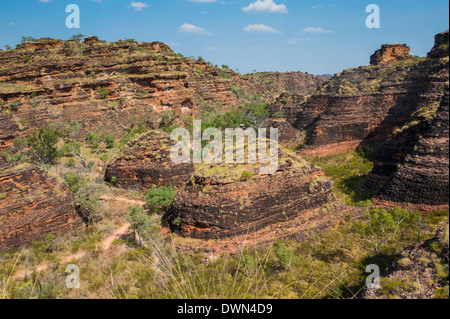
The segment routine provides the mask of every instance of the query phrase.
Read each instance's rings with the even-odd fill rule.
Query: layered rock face
[[[306,144],[301,152],[305,155],[327,155],[356,148],[360,145],[386,141],[396,129],[405,125],[416,110],[424,95],[428,95],[432,104],[439,97],[432,92],[441,94],[444,90],[448,76],[448,61],[436,59],[402,59],[374,65],[343,71],[326,84],[305,103],[301,107],[294,126],[302,131],[306,132],[307,138]]]
[[[85,225],[83,218],[78,213],[74,204],[75,200],[73,195],[65,185],[65,184],[50,176],[45,172],[35,167],[19,170],[10,169],[0,172],[0,252],[29,245],[34,241],[42,241],[48,234],[63,235],[70,231],[82,229]]]
[[[31,128],[44,125],[49,122],[77,121],[83,125],[77,136],[81,139],[86,136],[87,131],[100,126],[105,133],[112,133],[119,137],[129,126],[132,120],[137,123],[145,122],[156,113],[172,110],[179,115],[196,113],[199,105],[206,103],[221,103],[225,108],[239,104],[240,95],[232,92],[233,86],[253,95],[262,91],[267,99],[288,90],[302,92],[315,91],[326,78],[317,77],[299,72],[284,74],[273,73],[252,75],[245,78],[228,69],[221,69],[206,63],[201,59],[195,60],[176,54],[165,44],[160,42],[138,43],[132,40],[107,43],[93,37],[86,39],[84,43],[44,38],[32,43],[26,43],[11,51],[0,51],[0,107],[4,113],[10,109],[14,121],[19,123],[24,134]]]
[[[295,124],[297,114],[302,111],[302,105],[307,99],[305,95],[301,94],[295,94],[283,93],[273,102],[268,105],[269,116],[268,127],[278,128],[279,132],[279,141],[286,145],[293,146],[300,144],[306,137],[305,134],[294,127],[294,122]]]
[[[119,187],[129,188],[134,187],[144,189],[149,189],[154,185],[159,186],[171,186],[182,187],[187,184],[194,170],[193,163],[185,164],[173,164],[170,157],[170,151],[175,142],[170,140],[170,137],[165,133],[157,131],[151,131],[137,137],[126,146],[122,150],[118,157],[109,164],[106,171],[105,178],[108,181],[115,180],[115,185]]]
[[[370,65],[378,65],[392,61],[396,61],[403,60],[411,58],[410,52],[410,48],[405,44],[394,44],[392,45],[386,44],[382,45],[381,49],[377,51],[371,56],[370,61]]]
[[[295,155],[283,155],[280,160],[278,171],[273,175],[258,175],[260,165],[203,165],[197,168],[191,185],[179,191],[171,208],[165,218],[171,228],[182,235],[196,238],[205,239],[230,237],[259,230],[269,225],[292,219],[306,211],[319,207],[333,199],[330,182],[324,177],[322,172]]]
[[[87,131],[99,126],[107,133],[122,134],[129,126],[132,119],[138,123],[144,121],[155,112],[172,110],[179,114],[191,114],[199,103],[209,102],[220,102],[225,106],[237,104],[237,97],[230,90],[233,84],[239,82],[239,76],[231,71],[222,71],[203,62],[184,58],[176,54],[164,44],[158,42],[141,44],[131,41],[119,41],[115,43],[104,43],[95,38],[88,38],[85,43],[47,39],[41,39],[37,42],[24,44],[11,51],[0,51],[0,103],[4,112],[11,108],[11,103],[18,103],[11,112],[15,121],[21,123],[23,131],[54,121],[64,122],[69,119],[83,124],[79,136],[84,137]]]
[[[275,72],[262,72],[243,77],[243,85],[248,92],[253,94],[262,93],[267,98],[272,98],[284,93],[307,95],[311,95],[325,83],[331,79],[326,76],[318,76],[300,72],[289,72],[285,73]]]
[[[412,121],[385,143],[372,171],[365,184],[366,188],[376,189],[382,188],[376,198],[385,201],[390,201],[400,203],[404,202],[413,204],[434,205],[448,205],[449,201],[449,98],[448,87],[438,105],[423,106],[413,118]]]
[[[440,33],[435,36],[435,44],[431,51],[428,53],[428,57],[431,58],[441,58],[448,57],[449,55],[449,31],[445,31],[445,32]]]
[[[20,130],[18,124],[15,122],[13,117],[9,114],[4,113],[0,113],[0,154],[4,153],[5,148],[11,145],[14,139],[19,136]],[[0,155],[0,168],[6,164],[3,157]]]
[[[389,140],[384,144],[373,169],[364,186],[371,189],[381,189],[377,197],[380,201],[388,201],[396,203],[408,203],[422,205],[449,205],[449,86],[448,57],[434,59],[428,62],[434,65],[438,64],[444,66],[444,68],[437,67],[438,72],[433,73],[423,90],[415,110],[403,127],[397,129]],[[437,39],[441,38],[438,34]],[[443,45],[439,42],[439,46]]]

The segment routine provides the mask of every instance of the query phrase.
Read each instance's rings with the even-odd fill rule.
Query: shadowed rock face
[[[115,176],[117,181],[115,185],[126,188],[133,187],[144,189],[150,189],[153,185],[160,186],[170,186],[183,187],[189,180],[191,175],[194,171],[194,167],[192,163],[186,164],[176,164],[172,163],[170,156],[171,147],[175,144],[166,133],[151,131],[137,137],[126,146],[121,152],[116,159],[109,164],[106,171],[105,178],[108,182]]]
[[[305,211],[319,207],[333,199],[330,182],[323,176],[323,172],[294,155],[290,156],[283,155],[277,173],[273,175],[258,176],[258,165],[254,166],[232,165],[204,166],[198,167],[193,177],[193,184],[178,192],[173,204],[165,218],[165,220],[171,228],[184,236],[205,239],[230,237],[259,230],[269,225],[288,220],[294,218]]]
[[[427,62],[436,67],[437,72],[430,73],[430,79],[423,88],[415,110],[403,126],[395,131],[393,135],[384,145],[378,157],[373,170],[366,181],[364,187],[374,189],[381,189],[377,196],[379,200],[397,203],[410,203],[420,205],[449,205],[449,86],[448,55],[443,57],[438,54],[428,54],[434,57]],[[436,35],[436,44],[431,53],[442,47],[446,42],[448,47],[448,32]],[[437,65],[443,66],[441,70]]]
[[[416,120],[412,120],[411,127],[406,127],[405,130],[395,135],[384,145],[373,170],[366,182],[366,187],[374,189],[382,187],[378,196],[380,200],[401,203],[406,203],[430,205],[449,205],[449,97],[447,88],[436,110],[429,109],[428,119],[419,113]]]
[[[21,170],[5,170],[0,173],[0,252],[29,245],[34,241],[42,241],[48,234],[63,235],[70,231],[82,229],[85,225],[82,217],[78,214],[74,204],[75,198],[65,185],[38,168],[33,167]]]

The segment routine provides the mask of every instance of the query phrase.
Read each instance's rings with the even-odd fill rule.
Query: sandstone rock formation
[[[31,43],[26,43],[11,51],[0,51],[0,108],[4,113],[10,110],[15,122],[21,123],[21,131],[24,135],[29,129],[44,125],[49,122],[77,121],[83,125],[77,136],[81,141],[88,131],[100,126],[104,132],[119,136],[130,127],[130,122],[145,123],[149,118],[168,110],[174,111],[177,115],[189,115],[195,113],[200,105],[206,103],[220,103],[226,108],[233,105],[238,105],[242,96],[238,93],[233,93],[232,88],[243,90],[247,95],[262,92],[268,100],[288,90],[303,92],[314,92],[326,78],[295,72],[286,74],[276,73],[259,74],[242,77],[231,70],[215,67],[201,59],[196,60],[176,54],[165,44],[160,42],[140,43],[130,40],[111,43],[100,41],[95,37],[91,37],[82,42],[43,38]]]
[[[330,182],[324,177],[322,172],[295,155],[281,155],[278,172],[273,175],[258,175],[260,164],[238,165],[225,164],[217,165],[203,165],[197,168],[193,176],[191,185],[179,191],[165,219],[170,227],[182,235],[195,238],[208,239],[231,237],[260,230],[266,226],[294,218],[303,212],[319,207],[333,199]]]
[[[410,48],[405,44],[394,44],[392,45],[386,44],[382,45],[381,49],[376,51],[370,58],[370,65],[378,65],[389,62],[394,61],[398,61],[407,59],[411,58],[410,52]]]
[[[308,155],[326,155],[356,148],[362,144],[369,144],[377,142],[385,142],[393,133],[397,129],[404,126],[416,110],[424,95],[428,95],[430,103],[434,103],[443,91],[448,80],[448,62],[444,59],[411,59],[395,61],[343,71],[326,84],[306,102],[301,106],[294,127],[306,132],[307,140],[301,154]],[[428,89],[438,94],[428,93]]]
[[[151,131],[140,135],[123,148],[117,158],[108,165],[105,176],[106,181],[111,181],[115,176],[115,186],[127,188],[134,187],[145,189],[149,189],[154,185],[159,186],[172,186],[181,187],[188,183],[192,173],[194,172],[194,167],[192,163],[186,164],[175,164],[171,162],[170,155],[171,146],[176,142],[170,140],[168,134],[157,131]]]
[[[366,188],[375,189],[382,189],[376,197],[383,201],[389,201],[399,203],[405,203],[429,205],[449,205],[449,96],[447,87],[440,101],[430,105],[425,105],[421,107],[408,124],[385,143],[372,171],[365,184]]]
[[[279,128],[279,141],[290,146],[295,146],[301,144],[306,137],[302,132],[295,128],[294,125],[298,113],[302,111],[302,105],[307,99],[305,95],[299,94],[282,93],[274,102],[270,103],[268,107],[269,115],[268,127]]]
[[[318,76],[300,72],[289,72],[285,73],[275,72],[262,72],[249,75],[243,75],[243,87],[249,92],[253,94],[261,93],[268,98],[272,98],[284,93],[307,95],[311,95],[325,83],[331,79],[326,76]]]
[[[431,51],[428,53],[428,57],[431,58],[441,58],[448,57],[449,55],[449,31],[445,31],[445,32],[440,33],[435,36],[435,44]]]
[[[85,225],[83,218],[78,212],[74,204],[75,200],[73,195],[63,183],[35,166],[22,169],[8,169],[0,172],[0,252],[29,245],[34,241],[41,241],[50,233],[57,236],[65,234],[70,231],[82,229]]]
[[[381,201],[399,203],[408,203],[420,205],[444,205],[448,207],[449,201],[449,86],[448,56],[440,59],[438,55],[430,54],[437,57],[428,61],[430,68],[436,68],[429,73],[429,80],[425,83],[418,101],[413,112],[407,122],[396,130],[391,138],[384,144],[373,169],[364,186],[369,189],[381,189],[376,198]],[[441,41],[446,33],[436,36],[438,46],[442,45]],[[448,44],[448,31],[446,39]]]

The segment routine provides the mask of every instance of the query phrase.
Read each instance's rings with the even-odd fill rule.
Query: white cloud
[[[130,7],[135,9],[137,11],[142,11],[142,9],[147,8],[149,8],[149,5],[147,3],[143,2],[136,2],[132,1]]]
[[[247,26],[242,29],[247,32],[253,32],[266,33],[270,33],[274,34],[281,33],[280,31],[273,28],[265,25],[263,24],[251,24]]]
[[[305,32],[310,33],[316,33],[325,34],[334,33],[334,31],[328,30],[326,30],[320,27],[308,27],[302,30]]]
[[[199,3],[210,3],[218,1],[216,0],[190,0],[188,1]]]
[[[278,5],[272,0],[258,0],[255,2],[250,4],[246,7],[243,7],[242,10],[246,12],[259,12],[278,13],[288,13],[288,8],[284,5]]]
[[[186,23],[181,26],[180,25],[179,31],[182,32],[193,33],[201,35],[209,35],[213,34],[209,31],[203,28],[190,24]]]

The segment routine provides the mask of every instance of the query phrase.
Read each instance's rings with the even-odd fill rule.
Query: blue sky
[[[0,48],[19,43],[22,36],[70,38],[75,33],[98,36],[107,41],[131,38],[141,41],[161,41],[169,44],[175,52],[190,56],[201,56],[206,60],[219,65],[226,64],[242,73],[257,71],[301,71],[317,74],[334,74],[346,68],[367,65],[371,54],[384,43],[407,43],[411,48],[413,54],[424,56],[433,47],[433,35],[449,29],[449,2],[445,0],[238,0],[143,0],[139,1],[117,0],[19,0],[14,1],[0,1]],[[365,11],[366,6],[371,3],[378,4],[381,12],[381,29],[366,29],[365,20],[368,15]],[[66,29],[65,20],[68,15],[65,11],[66,6],[73,3],[81,8],[81,29]]]

